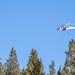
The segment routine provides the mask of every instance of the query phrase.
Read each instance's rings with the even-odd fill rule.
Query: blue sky
[[[75,32],[74,30],[68,31],[57,31],[57,28],[62,25],[67,23],[71,23],[74,25],[69,25],[71,26],[75,26],[74,23],[75,23],[75,1],[73,0],[62,0],[64,1],[56,0],[1,0],[0,3],[0,57],[3,59],[1,60],[4,64],[6,60],[7,59],[9,58],[9,54],[12,47],[14,47],[16,49],[19,62],[21,70],[24,66],[25,69],[27,66],[26,67],[30,54],[32,48],[36,49],[38,53],[38,57],[43,59],[42,60],[44,65],[44,69],[48,74],[49,70],[49,67],[48,67],[52,60],[56,61],[55,62],[55,68],[57,71],[60,65],[63,67],[65,60],[66,55],[65,54],[64,52],[67,50],[68,50],[68,45],[70,40],[75,38]]]

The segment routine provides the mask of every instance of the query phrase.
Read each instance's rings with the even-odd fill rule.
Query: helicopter
[[[64,25],[63,25],[58,28],[56,29],[61,31],[66,30],[75,30],[75,27]]]

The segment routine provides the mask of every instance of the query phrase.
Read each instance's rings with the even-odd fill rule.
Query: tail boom
[[[75,28],[75,27],[68,27],[70,28],[66,28],[66,30],[74,30]]]

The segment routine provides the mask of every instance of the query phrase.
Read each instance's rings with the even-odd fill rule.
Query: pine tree
[[[60,66],[58,71],[57,74],[58,75],[62,75],[61,72],[61,66]]]
[[[31,75],[29,71],[27,69],[25,72],[25,75]]]
[[[69,68],[68,67],[68,63],[69,63],[67,58],[66,58],[64,66],[62,70],[62,71],[61,75],[70,75]]]
[[[25,75],[25,69],[23,68],[21,73],[20,71],[20,75]]]
[[[52,60],[52,64],[50,65],[49,66],[50,71],[49,69],[50,75],[55,75],[55,70],[54,66],[55,66],[54,60]]]
[[[13,47],[12,50],[10,52],[9,59],[6,61],[5,66],[5,71],[6,75],[20,75],[20,73],[19,64],[17,58],[16,51]]]
[[[72,39],[69,43],[69,50],[65,52],[66,54],[66,59],[63,70],[62,69],[62,74],[65,75],[75,75],[75,41]]]
[[[1,61],[0,62],[0,75],[4,75],[4,68]],[[0,58],[0,60],[1,60],[1,59]]]
[[[27,65],[28,67],[26,71],[26,74],[29,75],[44,75],[44,71],[43,73],[44,67],[42,63],[42,62],[41,58],[39,61],[37,51],[34,49],[32,49],[31,54],[29,58],[29,61]]]

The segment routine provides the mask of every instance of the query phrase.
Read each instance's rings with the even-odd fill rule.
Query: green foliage
[[[12,50],[10,52],[9,58],[6,62],[5,65],[5,69],[6,75],[20,75],[19,65],[18,62],[17,58],[16,51],[13,47]]]
[[[4,75],[4,68],[1,62],[0,63],[0,75]]]
[[[75,73],[75,41],[73,40],[72,39],[69,43],[69,50],[65,52],[66,54],[66,58],[64,66],[62,70],[62,71],[61,75],[74,75]]]
[[[75,74],[75,41],[73,40],[72,39],[69,43],[69,51],[66,52],[66,57],[67,55],[66,61],[66,65],[68,69],[70,74]]]
[[[60,66],[58,71],[57,74],[57,75],[61,75],[61,66]]]
[[[32,49],[30,54],[28,64],[27,62],[27,67],[25,70],[24,67],[20,73],[19,64],[17,58],[16,51],[13,47],[11,51],[10,50],[9,58],[10,59],[6,60],[6,62],[3,66],[1,61],[0,63],[0,75],[45,75],[44,68],[44,66],[42,62],[42,61],[43,60],[38,58],[38,54],[36,50],[34,49]],[[69,50],[65,52],[66,56],[66,60],[65,61],[64,66],[62,69],[60,65],[58,72],[57,71],[57,75],[75,75],[75,41],[73,40],[72,39],[69,43]],[[55,75],[55,70],[54,66],[55,68],[55,63],[53,59],[51,65],[49,65],[49,74],[47,75]]]
[[[31,75],[29,71],[27,69],[25,72],[25,75]]]
[[[25,71],[23,67],[22,72],[20,72],[20,75],[25,75]]]
[[[44,70],[44,67],[42,63],[42,62],[41,58],[39,61],[37,51],[34,49],[32,49],[30,57],[29,56],[29,61],[27,65],[28,66],[27,71],[26,71],[28,75],[44,75],[43,68]]]
[[[50,74],[51,75],[55,75],[55,70],[54,66],[55,66],[54,60],[52,60],[52,64],[50,65],[49,66],[50,72],[49,70]]]

